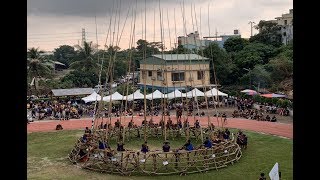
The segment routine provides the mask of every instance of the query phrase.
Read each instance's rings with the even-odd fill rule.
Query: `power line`
[[[28,36],[32,36],[43,35],[50,35],[63,34],[70,34],[79,33],[83,33],[81,32],[71,32],[69,33],[57,33],[51,34],[53,33],[41,34],[28,34]]]

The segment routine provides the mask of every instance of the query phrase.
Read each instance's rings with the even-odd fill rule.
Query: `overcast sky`
[[[249,20],[257,23],[261,20],[270,20],[289,12],[293,7],[293,0],[183,0],[160,0],[160,8],[158,0],[141,0],[137,0],[137,5],[135,0],[27,0],[27,48],[38,47],[42,50],[51,51],[57,48],[61,45],[75,45],[81,43],[82,35],[82,28],[84,28],[86,33],[85,37],[87,41],[92,41],[99,44],[101,49],[106,45],[112,44],[116,45],[116,40],[118,36],[120,49],[127,49],[130,45],[131,25],[135,24],[134,42],[146,36],[147,41],[161,41],[161,28],[163,32],[163,40],[167,48],[173,47],[177,36],[183,36],[197,30],[199,31],[201,37],[213,35],[217,32],[218,35],[229,34],[233,34],[233,29],[239,29],[241,36],[245,38],[250,37],[250,27]],[[163,23],[160,29],[160,14],[159,7],[162,11],[161,16]],[[134,13],[136,5],[136,21],[134,22]],[[145,13],[147,23],[145,28]],[[123,32],[121,38],[119,37],[123,28]],[[108,29],[115,33],[108,33]],[[185,26],[184,28],[183,17],[185,20]],[[254,29],[253,34],[258,33]],[[184,17],[182,12],[184,6]],[[109,26],[111,18],[111,26]]]

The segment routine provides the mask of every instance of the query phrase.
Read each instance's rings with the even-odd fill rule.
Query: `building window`
[[[142,72],[142,79],[145,79],[146,75],[146,71],[144,69]]]
[[[157,72],[157,80],[162,81],[163,80],[162,73],[163,72]]]
[[[152,71],[148,71],[148,76],[151,77],[152,75]]]
[[[172,73],[172,78],[171,76],[172,80],[173,81],[184,81],[185,79],[185,73],[183,72],[177,72],[179,73],[175,72],[177,73]]]
[[[287,25],[287,20],[284,20],[284,25]]]
[[[197,78],[198,80],[202,80],[204,77],[204,71],[197,71]]]

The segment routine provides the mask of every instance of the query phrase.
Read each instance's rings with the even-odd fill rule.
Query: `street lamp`
[[[246,68],[242,68],[245,70],[249,73],[250,81],[250,89],[252,89],[251,80],[251,70]]]

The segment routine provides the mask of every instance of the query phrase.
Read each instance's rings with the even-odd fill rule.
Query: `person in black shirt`
[[[262,173],[261,172],[259,180],[266,180],[266,177],[264,177],[265,175],[266,174]]]
[[[195,129],[196,128],[200,128],[200,124],[198,118],[194,124]]]
[[[227,117],[225,112],[222,114],[223,121],[226,125],[227,119]]]
[[[223,136],[224,139],[229,139],[230,137],[230,130],[229,132],[228,128],[226,128],[224,133]]]
[[[120,121],[118,118],[117,121],[115,123],[115,128],[120,128],[120,124],[121,126]]]
[[[117,151],[125,151],[124,147],[124,143],[121,141],[117,143]]]
[[[163,152],[169,152],[170,150],[170,146],[168,141],[165,141],[163,146],[162,149],[163,147]]]
[[[85,133],[91,134],[91,130],[87,127],[85,129]]]
[[[124,146],[125,145],[123,140],[123,136],[121,134],[119,137],[119,140],[117,144],[117,151],[125,151]]]
[[[149,148],[147,144],[147,142],[146,140],[144,144],[142,144],[141,148],[141,152],[145,153],[149,151]]]
[[[270,119],[271,119],[269,115],[266,116],[266,121],[270,121]]]

